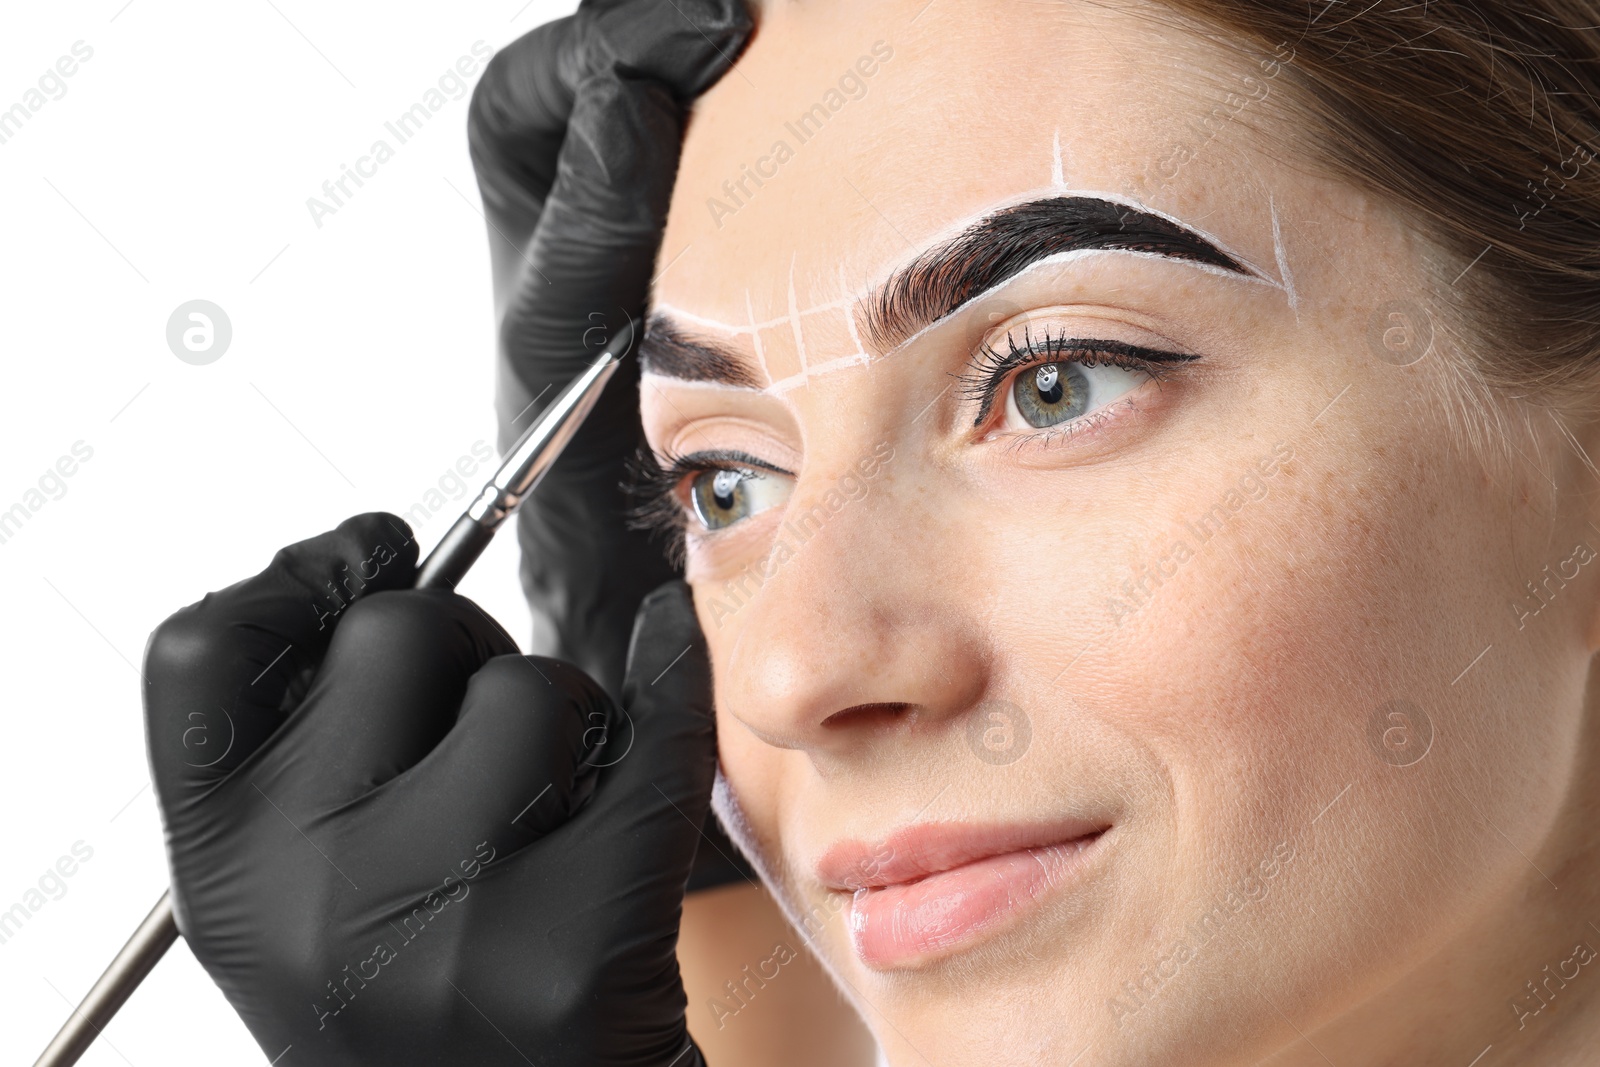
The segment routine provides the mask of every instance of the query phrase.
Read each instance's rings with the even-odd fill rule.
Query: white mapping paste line
[[[798,251],[793,251],[791,257],[788,275],[787,297],[790,322],[800,364],[800,374],[803,378],[807,372],[808,362],[803,339],[794,281],[794,271]]]
[[[744,325],[735,325],[712,319],[681,309],[673,308],[673,316],[681,320],[735,335],[746,335],[786,325],[792,320],[788,314],[761,322],[755,322],[747,290],[746,296],[748,323]],[[798,314],[802,317],[838,310],[850,311],[856,301],[855,297],[842,297],[833,301],[798,310]],[[657,302],[652,307],[667,308],[673,305]]]
[[[990,205],[948,225],[935,234],[927,243],[928,247],[937,247],[958,236],[977,222],[1007,208],[1043,199],[1070,197],[1090,198],[1123,205],[1160,219],[1205,239],[1263,280],[1279,284],[1268,272],[1231,248],[1220,238],[1170,214],[1122,194],[1090,189],[1069,189],[1064,187],[1030,191]]]
[[[1037,190],[995,203],[945,227],[928,245],[933,247],[958,235],[973,224],[1007,207],[1040,199],[1067,196],[1095,198],[1128,206],[1200,235],[1252,272],[1254,279],[1270,284],[1274,288],[1284,289],[1283,282],[1231,248],[1219,238],[1167,213],[1120,194],[1094,190],[1073,190],[1064,188]],[[787,314],[759,322],[755,321],[747,290],[746,301],[749,320],[748,325],[736,325],[698,315],[665,303],[656,303],[653,307],[671,310],[675,318],[736,336],[748,335],[791,323],[791,316]],[[877,283],[868,285],[856,293],[798,311],[801,317],[837,310],[852,311],[873,289]],[[896,268],[889,268],[882,273],[885,280]],[[1241,277],[1229,271],[1229,277]]]
[[[646,370],[641,373],[640,381],[642,385],[647,385],[659,391],[662,384],[670,385],[673,389],[701,389],[752,393],[757,394],[767,394],[770,387],[760,387],[741,385],[720,381],[711,381],[680,378],[655,371]]]
[[[1286,287],[1274,278],[1245,275],[1198,261],[1129,249],[1073,249],[1043,258],[992,288],[979,293],[961,306],[994,293],[1012,281],[1039,267],[1081,257],[1105,254],[1131,255],[1159,259],[1187,266],[1234,280],[1281,290]],[[718,331],[733,336],[753,336],[761,357],[759,335],[761,331],[791,324],[794,320],[790,315],[755,323],[748,288],[746,294],[747,314],[752,321],[746,325],[738,325],[707,317],[664,301],[655,302],[651,309],[666,312],[675,320]],[[864,297],[857,296],[844,298],[798,311],[801,317],[829,311],[852,311]],[[863,349],[853,315],[846,315],[846,321],[858,349]]]
[[[1110,248],[1074,249],[1041,258],[1014,275],[968,299],[959,306],[876,358],[864,352],[854,327],[853,311],[882,280],[853,295],[800,311],[795,305],[792,256],[789,295],[790,308],[785,316],[756,323],[749,289],[745,293],[748,325],[736,325],[701,316],[659,301],[654,309],[668,312],[675,318],[734,336],[751,335],[758,359],[769,384],[765,389],[777,395],[801,385],[810,373],[823,373],[882,360],[899,352],[948,319],[978,301],[995,295],[1040,269],[1097,255],[1131,255],[1174,263],[1231,280],[1261,285],[1284,292],[1292,309],[1296,309],[1297,298],[1281,244],[1278,219],[1270,198],[1279,279],[1274,277],[1216,237],[1169,214],[1125,196],[1098,190],[1050,190],[1050,195],[1094,198],[1125,205],[1200,236],[1251,272],[1246,276],[1219,266],[1190,259],[1137,250]],[[802,372],[774,382],[759,338],[761,330],[789,324],[800,345],[800,320],[804,315],[844,309],[858,352],[807,369],[802,346]],[[1038,189],[994,204],[945,226],[927,245],[935,248],[964,232],[975,223],[1005,208],[1041,199]],[[891,268],[883,273],[884,280],[898,268]]]
[[[1014,275],[972,297],[935,322],[922,328],[881,356],[874,357],[861,350],[811,367],[774,383],[763,359],[762,367],[770,383],[764,390],[777,395],[803,384],[808,373],[812,376],[880,361],[900,352],[975,303],[996,296],[1039,271],[1077,260],[1110,255],[1133,256],[1177,264],[1222,278],[1277,290],[1284,287],[1274,279],[1242,275],[1222,267],[1189,259],[1176,258],[1159,253],[1124,249],[1074,249],[1039,259]],[[656,308],[672,315],[733,334],[750,334],[750,328],[734,326],[690,314],[665,303],[657,303]],[[861,345],[852,321],[852,336],[859,349]],[[760,355],[759,335],[757,338],[758,360]],[[777,325],[787,320],[778,320]]]
[[[854,366],[870,364],[872,356],[864,352],[857,353],[833,359],[810,368],[809,376],[816,376]],[[779,395],[808,382],[808,374],[804,371],[773,383],[765,391],[774,395]]]
[[[754,323],[753,306],[748,286],[745,290],[745,299],[747,315],[751,322],[750,336],[753,340],[757,360],[761,368],[763,375],[770,384],[772,376],[764,357],[764,351],[761,341],[759,328]],[[701,319],[701,325],[712,325],[711,320]],[[674,308],[674,315],[681,315],[686,314],[679,310]],[[733,329],[729,332],[740,333],[745,331]]]
[[[1053,141],[1053,150],[1051,180],[1052,187],[1058,189],[1064,189],[1066,185],[1059,128],[1055,129]]]
[[[1281,234],[1280,220],[1272,197],[1269,193],[1269,209],[1271,217],[1275,257],[1279,273],[1281,286],[1286,295],[1289,307],[1294,313],[1298,324],[1298,300],[1292,274],[1289,268]]]
[[[1040,258],[1015,274],[968,299],[939,319],[916,332],[879,358],[886,358],[911,344],[955,315],[981,300],[997,295],[1035,273],[1049,267],[1078,260],[1110,255],[1131,256],[1176,264],[1229,280],[1264,286],[1271,289],[1281,289],[1280,283],[1273,279],[1240,274],[1226,268],[1190,259],[1174,257],[1160,253],[1137,250],[1088,248],[1068,250]]]

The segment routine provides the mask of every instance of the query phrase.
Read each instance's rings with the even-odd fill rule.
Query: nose
[[[990,659],[980,637],[979,608],[963,580],[963,567],[970,564],[956,531],[941,529],[936,516],[921,514],[923,493],[892,464],[871,481],[848,477],[849,465],[834,466],[835,477],[806,471],[791,496],[761,583],[724,624],[738,627],[718,681],[718,703],[761,740],[774,746],[807,751],[814,761],[861,760],[904,742],[906,735],[936,733],[979,703],[989,682]]]

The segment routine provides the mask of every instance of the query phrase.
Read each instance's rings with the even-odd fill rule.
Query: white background
[[[172,610],[261,569],[277,549],[365,510],[406,511],[478,440],[493,447],[492,320],[487,244],[465,140],[465,93],[403,146],[384,130],[480,40],[495,50],[576,4],[517,0],[417,4],[242,0],[236,3],[105,0],[88,4],[9,4],[0,44],[0,111],[13,105],[80,39],[94,54],[0,151],[0,193],[6,206],[0,255],[0,512],[14,504],[80,439],[94,454],[0,551],[0,659],[5,687],[0,755],[0,912],[19,902],[78,840],[94,854],[0,951],[0,1063],[29,1064],[166,886],[161,827],[147,777],[137,669],[147,634]],[[99,1067],[267,1062],[181,940],[81,1062]],[[166,347],[166,322],[176,306],[196,298],[220,304],[233,323],[232,346],[212,365],[186,365]],[[515,541],[509,529],[462,587],[526,645],[529,624],[515,576]],[[318,229],[305,203],[382,136],[397,153]],[[466,502],[460,499],[418,529],[426,551]]]

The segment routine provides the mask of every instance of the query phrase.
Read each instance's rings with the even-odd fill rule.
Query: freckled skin
[[[1134,187],[1143,202],[1214,234],[1276,278],[1271,199],[1295,292],[1202,274],[1185,265],[1111,253],[1042,273],[1010,292],[1026,318],[1113,340],[1154,335],[1203,359],[1162,383],[1139,384],[1093,432],[1031,445],[994,418],[980,433],[952,375],[965,371],[973,323],[954,321],[873,363],[816,375],[777,397],[651,382],[642,399],[651,444],[742,449],[800,471],[788,501],[709,538],[690,537],[689,573],[715,670],[723,774],[774,889],[796,916],[820,908],[816,947],[897,1066],[1081,1062],[1087,1064],[1466,1064],[1492,1043],[1490,1063],[1567,1064],[1600,1035],[1600,975],[1586,968],[1540,1013],[1524,985],[1585,941],[1600,948],[1600,782],[1589,673],[1600,625],[1599,565],[1587,565],[1521,630],[1511,605],[1582,542],[1600,550],[1592,477],[1545,417],[1504,401],[1498,425],[1540,428],[1479,452],[1460,429],[1480,413],[1448,407],[1471,346],[1436,321],[1433,351],[1407,367],[1377,357],[1368,340],[1371,316],[1398,295],[1433,306],[1444,298],[1423,268],[1426,237],[1371,195],[1325,179],[1293,152],[1308,136],[1275,109],[1222,125],[1168,181],[1149,174],[1250,68],[1249,60],[1115,6],[916,3],[772,6],[736,70],[702,99],[688,133],[665,241],[657,301],[723,323],[776,320],[799,310],[857,296],[957,221],[1028,194],[1051,195],[1052,141],[1059,129],[1066,185],[1111,193]],[[1067,814],[1103,816],[1113,827],[1093,867],[994,935],[898,969],[869,968],[851,949],[847,914],[819,883],[815,863],[840,838],[874,841],[914,821],[1038,821]],[[894,54],[736,213],[715,219],[705,204],[881,39]],[[883,441],[894,456],[749,596],[731,604],[726,584],[762,562],[790,518],[813,507]],[[1024,710],[1032,731],[1028,750],[1008,764],[978,759],[967,736],[980,706],[1000,698]],[[1395,699],[1422,709],[1432,740],[1415,761],[1381,710]],[[1227,919],[1203,944],[1189,932],[1219,905]],[[1572,426],[1584,449],[1596,455],[1593,427]],[[751,336],[734,344],[754,364]]]

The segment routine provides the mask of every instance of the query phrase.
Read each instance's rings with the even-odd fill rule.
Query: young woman
[[[684,149],[655,287],[642,407],[716,676],[722,817],[885,1047],[890,1063],[1578,1063],[1600,1042],[1600,858],[1592,658],[1600,643],[1594,370],[1600,353],[1600,32],[1592,5],[1125,3],[994,4],[914,0],[866,7],[769,3],[740,62],[699,101]]]
[[[640,360],[642,519],[664,531],[687,581],[645,599],[630,647],[615,638],[658,566],[620,534],[579,538],[593,568],[539,563],[561,529],[583,528],[580,483],[615,484],[610,462],[633,437],[618,394],[524,518],[528,585],[567,663],[524,656],[461,598],[406,590],[416,547],[377,516],[287,549],[268,571],[173,617],[149,650],[151,754],[168,822],[180,925],[271,1057],[291,1045],[302,1063],[795,1063],[794,1039],[719,1057],[714,1042],[774,1018],[824,1041],[844,1028],[803,977],[814,956],[894,1065],[1584,1064],[1600,1040],[1600,749],[1590,668],[1600,644],[1595,361],[1600,349],[1600,29],[1573,0],[1504,7],[1187,0],[1011,4],[924,0],[848,6],[771,2],[747,27],[720,5],[593,5],[571,25],[568,58],[520,69],[508,58],[475,101],[474,146],[495,242],[508,426],[538,391],[537,352],[580,334],[589,314],[650,312]],[[683,902],[708,802],[789,918],[786,928],[698,893]],[[229,764],[186,771],[178,738],[195,707],[243,694],[260,707]],[[302,618],[305,593],[377,556],[390,551],[329,635]],[[287,636],[297,650],[257,691],[243,688]],[[695,103],[668,200],[681,105]],[[862,1055],[847,1035],[814,1063]]]

